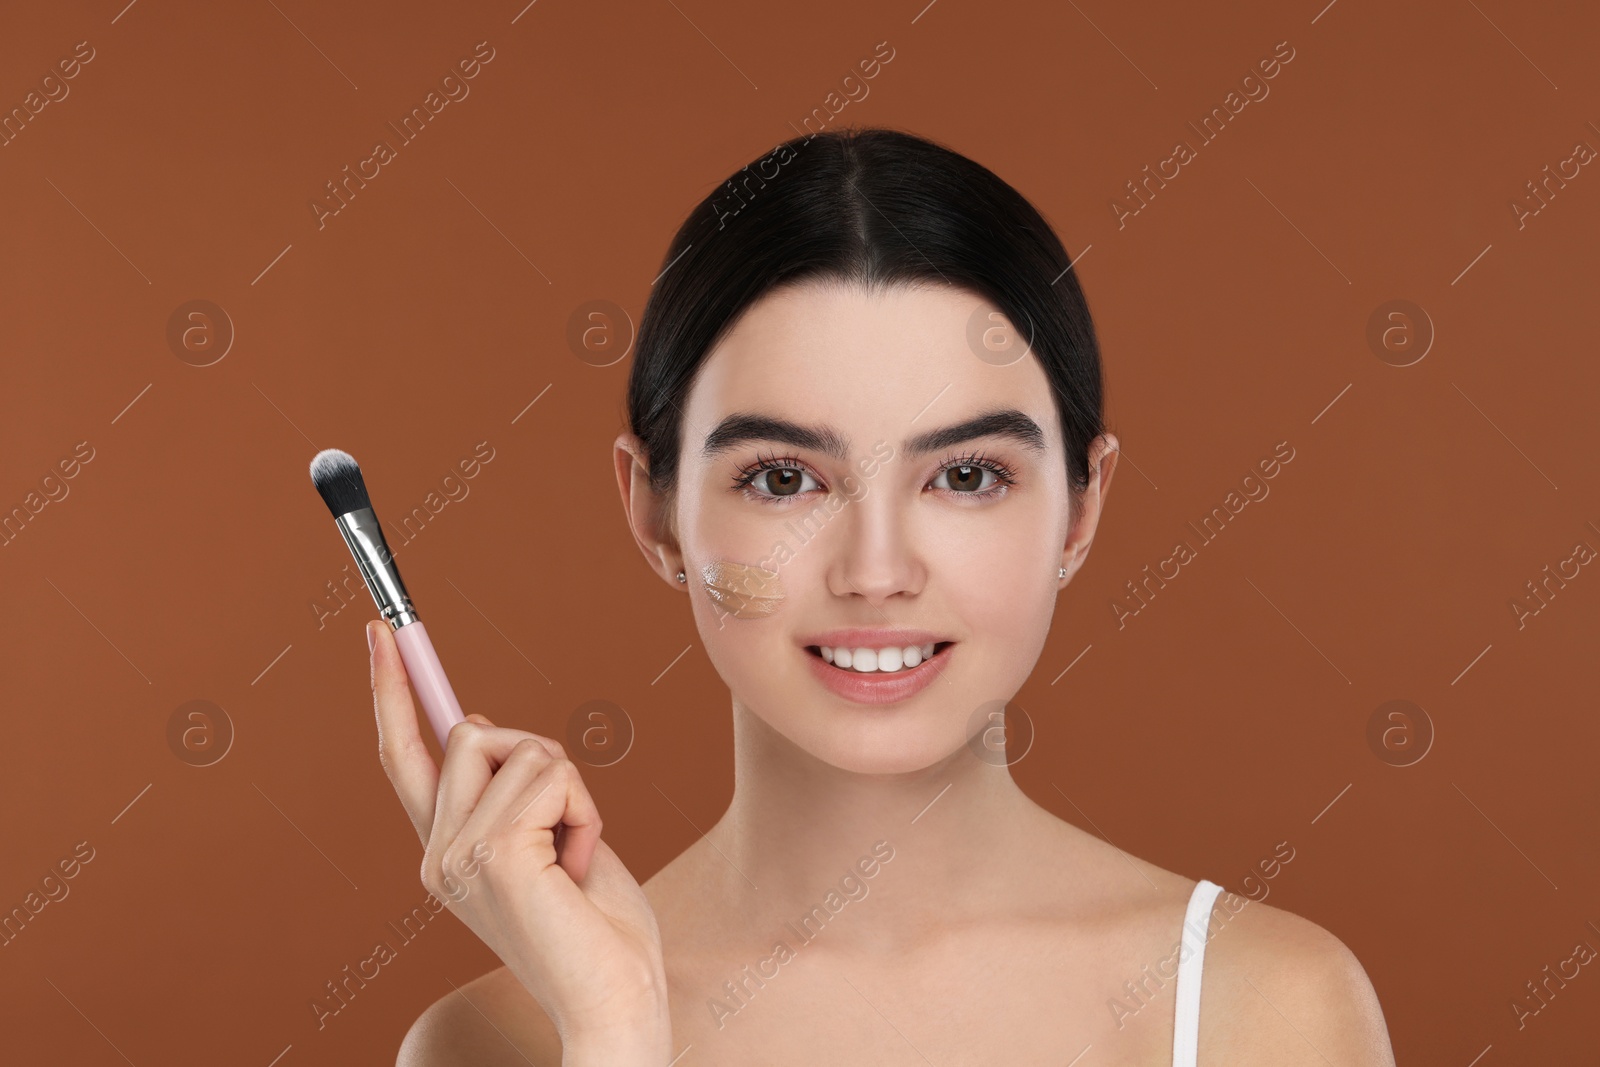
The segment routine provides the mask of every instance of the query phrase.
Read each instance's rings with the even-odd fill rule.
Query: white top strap
[[[1223,887],[1202,878],[1194,887],[1185,913],[1175,995],[1176,1001],[1172,1067],[1196,1067],[1203,959],[1212,908]]]

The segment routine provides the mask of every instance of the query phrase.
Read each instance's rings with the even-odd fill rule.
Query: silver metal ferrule
[[[381,615],[393,630],[419,620],[373,509],[366,507],[336,517],[336,524],[359,567],[363,577]]]

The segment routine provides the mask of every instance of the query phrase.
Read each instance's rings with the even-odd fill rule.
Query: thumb
[[[485,716],[478,713],[472,713],[465,716],[465,720],[476,722],[485,725],[495,725]]]

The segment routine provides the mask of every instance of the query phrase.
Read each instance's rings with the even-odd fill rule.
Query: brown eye
[[[941,472],[940,477],[946,477],[950,489],[959,493],[981,492],[991,487],[995,483],[984,484],[984,476],[988,475],[998,481],[993,471],[980,466],[963,464],[950,467]]]
[[[802,472],[791,468],[776,468],[765,472],[762,478],[763,486],[772,496],[789,496],[798,492],[803,479]]]
[[[810,474],[797,467],[780,465],[775,461],[769,461],[766,465],[743,475],[735,485],[740,491],[763,502],[768,503],[801,495],[810,489],[820,488]]]

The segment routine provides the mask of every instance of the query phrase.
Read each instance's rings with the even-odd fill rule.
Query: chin
[[[865,776],[920,776],[949,758],[952,753],[948,748],[941,748],[925,753],[908,753],[904,749],[876,752],[851,751],[828,753],[813,753],[818,758],[842,771]]]
[[[916,775],[944,762],[965,746],[964,724],[944,717],[930,718],[927,707],[886,707],[866,711],[852,706],[837,706],[820,713],[810,708],[803,719],[786,715],[759,715],[767,725],[814,758],[840,770],[863,775]]]

